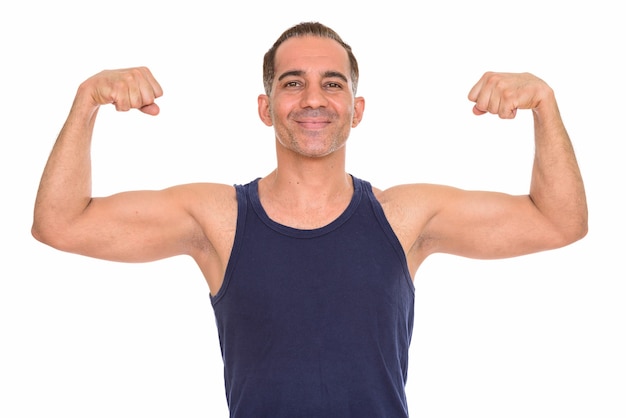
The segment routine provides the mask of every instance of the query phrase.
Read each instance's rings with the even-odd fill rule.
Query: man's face
[[[309,36],[289,39],[277,49],[275,63],[275,75],[271,96],[261,95],[259,99],[259,113],[264,123],[269,126],[274,126],[278,143],[288,150],[307,157],[323,157],[343,147],[349,135],[350,129],[357,126],[361,119],[364,105],[364,99],[354,97],[350,74],[350,65],[347,53],[339,43],[331,39]]]

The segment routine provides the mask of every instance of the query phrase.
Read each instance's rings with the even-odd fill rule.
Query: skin
[[[184,254],[191,256],[199,266],[213,295],[220,289],[234,239],[237,211],[235,191],[232,186],[212,183],[185,184],[158,191],[132,191],[105,197],[92,197],[90,149],[94,124],[100,105],[113,104],[119,112],[137,109],[152,116],[160,112],[155,100],[162,95],[162,88],[146,67],[101,72],[83,82],[78,89],[73,105],[44,170],[36,200],[32,232],[35,238],[57,249],[103,259],[130,262],[144,262]],[[427,184],[405,184],[374,192],[404,249],[412,276],[429,255],[438,252],[483,259],[510,257],[562,247],[582,238],[587,232],[587,209],[584,187],[571,143],[560,116],[554,92],[544,81],[528,73],[489,73],[484,74],[468,94],[476,115],[491,113],[503,118],[514,118],[518,109],[529,109],[534,117],[535,156],[528,195],[515,196],[496,192],[466,191],[446,186]],[[353,94],[349,63],[345,50],[333,40],[314,37],[290,38],[279,47],[276,57],[276,75],[271,95],[258,96],[258,112],[263,123],[275,129],[277,168],[261,179],[258,186],[261,203],[270,217],[280,223],[300,229],[318,228],[334,220],[347,207],[353,192],[351,177],[345,172],[346,144],[351,129],[357,127],[363,116],[365,100]]]

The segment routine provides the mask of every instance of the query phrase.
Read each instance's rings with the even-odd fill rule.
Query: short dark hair
[[[350,75],[353,87],[353,93],[356,94],[359,75],[358,64],[350,46],[344,42],[338,34],[330,28],[318,22],[303,22],[292,27],[283,32],[270,49],[265,53],[263,63],[263,82],[266,95],[270,95],[273,85],[273,81],[275,74],[275,58],[278,47],[284,42],[290,38],[297,37],[313,36],[332,39],[339,43],[347,52],[350,64]]]

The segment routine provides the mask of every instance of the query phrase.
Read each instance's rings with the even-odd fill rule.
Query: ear
[[[365,102],[364,98],[362,97],[356,97],[354,101],[354,110],[352,124],[352,128],[358,126],[361,121],[363,117]]]
[[[258,110],[259,116],[263,123],[267,126],[272,126],[273,124],[271,115],[269,98],[266,94],[262,94],[258,96]]]

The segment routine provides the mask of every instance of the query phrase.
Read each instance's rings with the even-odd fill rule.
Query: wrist
[[[92,90],[89,86],[88,81],[81,84],[78,88],[72,106],[71,111],[73,114],[87,118],[89,118],[95,115],[100,106],[100,104],[94,99]]]
[[[559,117],[559,112],[554,92],[550,86],[546,85],[543,90],[540,94],[540,98],[537,103],[537,104],[532,110],[535,116],[541,121],[549,120],[556,116]]]

